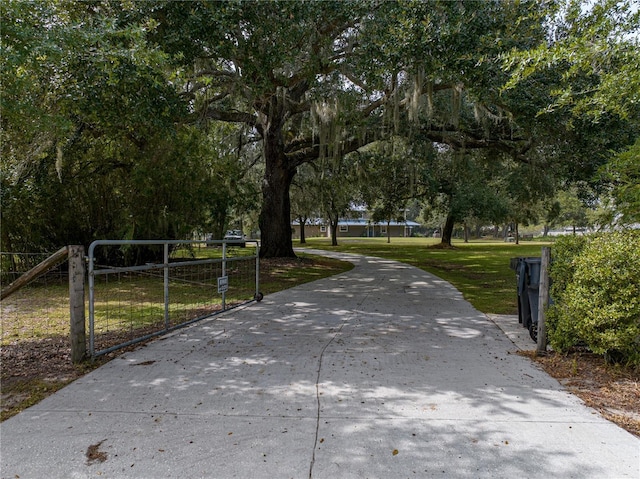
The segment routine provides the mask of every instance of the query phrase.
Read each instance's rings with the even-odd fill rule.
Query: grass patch
[[[303,253],[298,255],[298,259],[291,259],[281,258],[261,260],[260,265],[261,270],[260,287],[261,291],[265,294],[269,294],[302,284],[351,270],[355,266],[351,263],[341,261],[330,258],[314,256]]]
[[[330,240],[323,238],[307,239],[306,247],[361,254],[396,260],[415,266],[439,277],[453,284],[475,308],[484,313],[501,314],[517,314],[517,302],[515,273],[509,266],[511,257],[541,256],[542,243],[523,243],[519,244],[491,241],[453,242],[454,248],[439,248],[439,240],[430,238],[392,238],[391,243],[387,243],[385,238],[358,238],[340,239],[338,247],[331,247]]]

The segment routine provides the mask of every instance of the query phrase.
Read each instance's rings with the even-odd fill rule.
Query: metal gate
[[[253,240],[231,241],[132,240],[98,240],[90,244],[88,256],[89,306],[89,353],[95,357],[167,332],[248,302],[263,299],[259,289],[259,243]],[[125,261],[128,266],[120,266]]]

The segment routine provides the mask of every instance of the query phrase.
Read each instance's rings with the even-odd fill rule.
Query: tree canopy
[[[492,180],[520,167],[553,178],[546,185],[592,180],[614,153],[632,174],[634,158],[622,153],[638,137],[638,13],[629,1],[598,0],[588,9],[579,1],[554,2],[330,0],[319,2],[209,0],[132,2],[127,0],[10,2],[2,2],[2,163],[3,249],[26,242],[86,242],[97,237],[178,237],[205,230],[221,233],[235,212],[241,217],[260,202],[261,256],[292,256],[290,186],[304,163],[343,164],[348,155],[372,144],[384,155],[398,138],[410,145],[427,144],[450,155],[412,156],[392,161],[362,154],[358,160],[403,177],[410,175],[408,191],[420,192],[416,169],[432,168],[421,187],[444,188],[445,176],[436,174],[441,169],[465,179],[465,162],[448,162],[447,158],[489,159]],[[403,201],[401,193],[378,190],[378,207],[391,201]],[[612,190],[621,206],[629,204],[629,189],[624,187]],[[598,176],[602,184],[629,181],[632,175]],[[480,193],[467,181],[468,192]],[[260,171],[258,183],[250,175]]]
[[[558,82],[552,90],[554,101],[545,107],[545,112],[567,106],[577,115],[585,114],[597,121],[605,113],[612,113],[624,118],[637,116],[640,103],[640,10],[634,0],[598,0],[591,2],[580,0],[562,0],[550,4],[546,12],[548,33],[547,38],[531,48],[523,49],[515,48],[504,56],[506,68],[513,73],[505,88],[510,88],[529,78],[551,74],[558,77]]]

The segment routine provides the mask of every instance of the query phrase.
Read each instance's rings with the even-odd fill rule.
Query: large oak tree
[[[417,120],[419,110],[429,110],[433,93],[448,92],[452,102],[439,116],[429,112],[420,128],[427,138],[457,147],[496,148],[518,155],[527,147],[527,138],[515,132],[505,108],[496,104],[497,87],[492,98],[476,98],[478,115],[492,122],[459,123],[459,100],[466,87],[474,84],[479,92],[486,91],[499,44],[523,46],[532,34],[539,34],[529,22],[515,22],[526,8],[497,2],[388,2],[384,1],[264,2],[197,2],[159,2],[143,7],[157,24],[151,37],[184,71],[185,98],[190,98],[194,119],[244,123],[262,139],[265,173],[262,182],[263,205],[260,220],[262,257],[294,256],[290,232],[290,208],[289,189],[298,166],[325,156],[341,156],[397,128],[399,116],[409,113]]]

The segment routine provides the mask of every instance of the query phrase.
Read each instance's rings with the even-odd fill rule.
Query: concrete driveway
[[[640,478],[640,440],[599,416],[527,359],[515,354],[517,347],[495,323],[474,309],[449,283],[413,267],[384,259],[338,254],[357,266],[349,272],[267,296],[264,300],[182,329],[114,360],[1,425],[2,478],[332,478]]]

